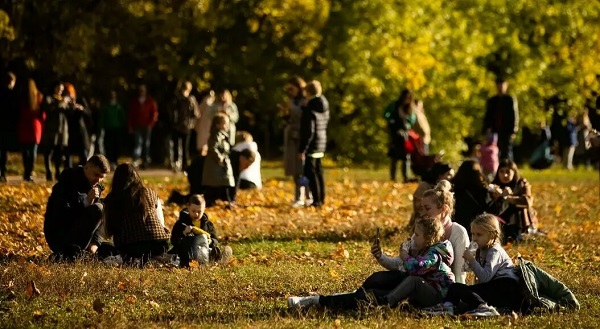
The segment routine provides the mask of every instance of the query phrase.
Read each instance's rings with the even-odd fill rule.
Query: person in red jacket
[[[18,124],[18,140],[22,150],[24,171],[24,181],[28,181],[32,182],[33,178],[32,174],[37,154],[37,148],[40,143],[44,118],[40,106],[44,97],[38,90],[34,79],[29,79],[24,93],[21,99],[20,108],[20,114]]]
[[[142,84],[138,89],[138,97],[132,100],[129,108],[128,119],[128,126],[130,133],[134,133],[134,140],[133,161],[135,165],[144,168],[150,163],[150,157],[151,135],[152,129],[158,119],[158,106],[155,100],[147,94],[146,86]]]

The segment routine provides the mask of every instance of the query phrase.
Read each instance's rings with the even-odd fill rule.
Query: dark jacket
[[[305,153],[309,155],[314,153],[325,152],[327,141],[327,129],[329,118],[329,104],[326,98],[323,95],[314,97],[308,101],[307,105],[302,108],[301,123],[300,128],[299,153]]]
[[[195,97],[192,94],[187,97],[180,93],[178,93],[172,103],[168,111],[168,120],[173,130],[183,133],[189,133],[194,127],[196,120],[200,115],[199,107]]]
[[[388,127],[388,132],[390,139],[388,154],[388,156],[394,159],[404,160],[407,156],[406,143],[408,139],[408,134],[416,122],[417,117],[415,113],[408,114],[406,110],[401,108],[399,102],[395,101],[388,105],[385,110],[385,116]],[[401,110],[403,112],[403,116],[399,115]]]
[[[465,227],[469,236],[470,236],[470,223],[476,216],[489,211],[492,204],[488,199],[489,193],[485,187],[481,186],[472,186],[468,188],[464,188],[455,186],[454,191],[455,203],[453,221]]]
[[[574,294],[561,282],[543,270],[535,266],[534,264],[519,257],[519,266],[515,269],[523,284],[524,300],[522,313],[530,313],[537,310],[548,311],[558,311],[564,308],[577,311],[580,309],[580,305]]]
[[[512,134],[517,133],[518,129],[519,117],[518,107],[516,99],[510,95],[505,94],[503,95],[496,95],[487,100],[483,128],[483,133],[486,134],[488,130],[501,136],[509,136]]]
[[[40,144],[41,150],[46,151],[50,150],[55,146],[68,146],[69,130],[66,114],[67,109],[67,105],[56,98],[52,96],[47,96],[41,106],[46,117],[44,123]]]
[[[88,128],[90,126],[91,116],[88,109],[82,109],[84,110],[76,109],[72,104],[66,109],[66,114],[68,126],[68,146],[70,154],[78,154],[82,151],[86,151],[89,150],[91,143]]]
[[[108,195],[106,201],[106,216],[107,222],[116,222],[121,223],[119,227],[115,229],[113,239],[115,246],[120,249],[124,249],[131,245],[142,242],[157,241],[167,241],[169,238],[169,233],[167,229],[163,227],[157,215],[158,203],[158,197],[156,192],[149,188],[145,187],[143,191],[145,195],[145,202],[142,209],[138,207],[128,209],[119,214],[120,218],[110,218],[112,212],[109,208],[111,194]]]
[[[88,192],[92,187],[86,177],[82,165],[77,167],[65,169],[60,175],[57,183],[53,186],[52,191],[47,204],[44,223],[44,233],[47,241],[51,248],[65,242],[73,237],[64,236],[72,225],[80,220],[86,207],[84,203]],[[101,245],[101,238],[97,229],[93,235],[91,242],[97,245]]]
[[[185,208],[179,213],[179,218],[174,225],[171,234],[171,242],[174,247],[177,247],[180,243],[182,238],[186,236],[183,232],[187,226],[193,225],[192,220],[189,215],[187,208]],[[200,228],[210,234],[211,240],[210,248],[218,247],[218,238],[216,230],[213,224],[205,213],[200,220]],[[191,231],[188,235],[195,235]]]

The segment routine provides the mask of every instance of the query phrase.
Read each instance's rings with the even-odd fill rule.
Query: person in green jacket
[[[125,111],[121,104],[119,103],[116,91],[112,90],[109,102],[102,107],[101,114],[101,128],[104,132],[106,155],[110,163],[112,169],[116,168],[121,149],[120,148],[124,135],[124,131],[127,119]]]
[[[408,168],[407,161],[409,153],[406,148],[406,144],[409,132],[416,122],[417,118],[415,112],[414,93],[410,90],[405,88],[401,93],[398,99],[387,106],[384,115],[388,125],[388,132],[390,137],[388,155],[391,159],[390,172],[390,180],[396,181],[396,171],[398,161],[402,161],[401,168],[401,172],[405,183],[409,181],[408,176]]]

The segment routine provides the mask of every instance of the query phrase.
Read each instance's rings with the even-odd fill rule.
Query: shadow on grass
[[[364,232],[353,231],[343,232],[322,232],[312,235],[295,234],[275,236],[264,236],[242,237],[240,238],[228,236],[224,237],[224,241],[240,243],[276,242],[281,242],[308,241],[333,243],[354,241],[357,242],[369,241],[373,239],[375,235],[375,229],[373,229],[373,236],[365,236]],[[409,232],[397,227],[395,228],[391,228],[381,229],[380,234],[383,239],[389,239],[400,234],[407,233]]]

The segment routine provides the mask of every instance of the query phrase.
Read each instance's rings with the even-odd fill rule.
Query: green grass
[[[511,256],[523,255],[561,280],[574,291],[582,306],[581,311],[575,313],[520,316],[516,319],[501,317],[477,320],[457,319],[445,317],[421,318],[408,311],[373,308],[341,313],[318,309],[302,311],[286,309],[286,297],[313,293],[326,294],[355,290],[369,274],[382,269],[369,255],[370,242],[375,226],[383,227],[385,252],[396,253],[398,244],[407,234],[400,229],[406,224],[411,211],[410,196],[416,184],[394,184],[387,181],[387,169],[327,168],[328,206],[319,211],[290,208],[292,185],[277,164],[267,163],[263,172],[265,185],[262,191],[240,193],[239,209],[227,211],[220,206],[207,211],[223,238],[234,250],[233,263],[189,270],[168,268],[110,268],[97,263],[53,264],[44,260],[49,253],[41,233],[44,202],[50,184],[0,186],[0,250],[4,256],[0,264],[0,328],[42,327],[75,328],[87,327],[110,328],[150,327],[271,328],[305,328],[324,327],[347,328],[503,328],[509,325],[521,327],[552,328],[595,328],[600,314],[600,279],[597,275],[600,258],[598,173],[581,170],[572,172],[556,169],[540,172],[524,170],[522,174],[532,182],[541,224],[551,234],[507,249]],[[184,176],[145,177],[147,184],[156,189],[165,199],[172,188],[185,189]],[[26,295],[26,285],[34,280],[41,295],[31,298]],[[178,207],[165,206],[168,226],[173,224]],[[28,257],[7,256],[14,253]]]

